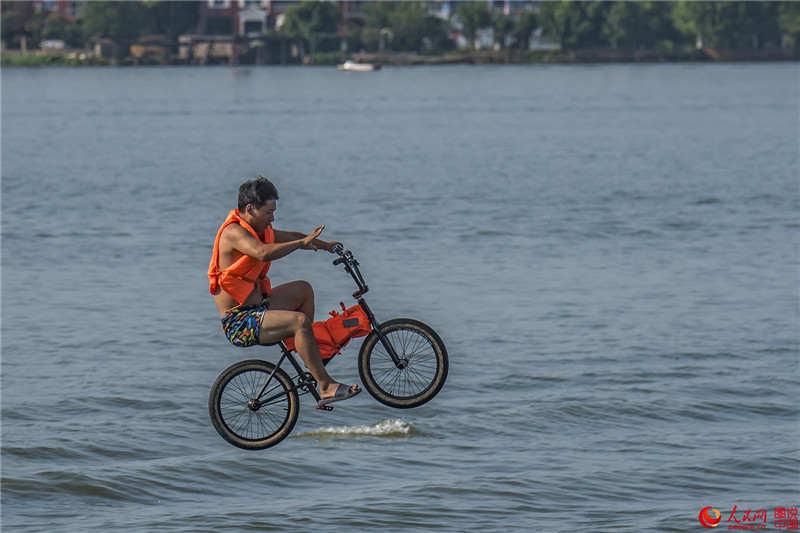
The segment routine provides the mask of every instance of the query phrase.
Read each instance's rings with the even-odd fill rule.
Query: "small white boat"
[[[336,67],[340,70],[346,71],[361,72],[367,72],[380,69],[380,64],[364,63],[359,63],[351,60],[347,60],[342,64],[340,64]]]

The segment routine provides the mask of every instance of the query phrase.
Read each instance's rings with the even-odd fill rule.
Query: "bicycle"
[[[280,341],[281,356],[277,363],[259,359],[239,361],[225,369],[214,382],[209,395],[208,408],[213,427],[224,440],[237,447],[249,450],[265,449],[274,446],[290,435],[299,416],[299,395],[310,393],[318,403],[321,399],[315,379],[304,369],[284,342]],[[358,355],[358,370],[364,388],[379,402],[390,407],[405,409],[421,406],[436,396],[443,387],[448,374],[449,362],[444,342],[430,326],[412,318],[395,318],[379,324],[364,298],[369,289],[360,271],[358,262],[350,251],[337,244],[333,250],[339,257],[332,262],[334,266],[343,265],[356,284],[358,289],[352,295],[369,319],[372,330],[364,339]],[[329,411],[334,406],[317,404],[317,409]],[[288,374],[281,366],[287,360],[291,368]]]

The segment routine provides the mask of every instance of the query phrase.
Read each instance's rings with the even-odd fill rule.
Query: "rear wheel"
[[[233,364],[220,374],[211,389],[208,406],[210,418],[215,429],[223,439],[237,447],[250,450],[264,449],[276,445],[290,434],[298,418],[299,400],[297,391],[293,387],[293,382],[283,370],[278,368],[263,393],[258,396],[266,381],[275,368],[275,364],[261,360],[246,360]]]
[[[412,408],[422,405],[430,400],[440,391],[446,380],[449,364],[445,345],[439,336],[430,326],[413,319],[400,318],[387,321],[380,326],[380,330],[401,360],[400,366],[395,364],[376,331],[369,334],[361,347],[358,364],[360,376],[365,389],[377,400],[386,405],[397,408]]]

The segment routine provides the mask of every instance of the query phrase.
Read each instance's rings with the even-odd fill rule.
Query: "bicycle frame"
[[[304,389],[311,394],[318,403],[321,399],[321,397],[316,389],[317,382],[310,373],[302,368],[300,364],[283,342],[280,340],[279,345],[282,351],[282,354],[273,371],[267,378],[264,384],[252,402],[258,403],[250,406],[256,409],[262,404],[268,403],[282,396],[286,395],[286,391],[274,395],[262,400],[261,398],[273,377],[275,373],[281,366],[284,360],[288,360],[297,373],[297,383],[288,392]]]
[[[353,294],[353,297],[365,312],[374,331],[397,368],[402,370],[407,366],[408,361],[398,356],[394,348],[382,332],[377,319],[364,298],[369,289],[359,269],[359,264],[350,251],[345,249],[340,245],[335,245],[334,250],[340,257],[333,261],[334,265],[344,264],[344,268],[352,277],[358,288]],[[255,398],[250,400],[250,409],[257,410],[262,404],[267,404],[286,394],[286,390],[265,399],[261,399],[273,377],[284,361],[287,359],[297,373],[297,382],[290,391],[296,390],[300,391],[304,389],[311,394],[318,403],[322,399],[316,388],[317,383],[308,371],[303,368],[281,340],[278,344],[281,348],[282,354],[273,371],[267,378]],[[331,406],[323,406],[319,408],[331,410]]]

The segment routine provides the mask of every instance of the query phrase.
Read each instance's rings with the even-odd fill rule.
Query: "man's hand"
[[[334,250],[334,246],[339,245],[341,245],[341,243],[337,241],[331,241],[327,242],[323,241],[318,241],[317,246],[322,249],[330,253],[335,253]]]
[[[326,226],[322,225],[314,229],[310,234],[305,237],[301,239],[301,248],[308,250],[319,250],[317,245],[321,243],[319,242],[315,243],[316,238],[321,234],[325,227]]]
[[[331,253],[335,253],[333,247],[337,244],[342,244],[336,241],[327,242],[317,238],[322,232],[325,227],[324,225],[316,228],[308,235],[299,232],[291,231],[284,231],[273,228],[276,243],[293,243],[292,246],[296,246],[295,242],[300,244],[298,248],[291,248],[294,250],[298,249],[315,250],[322,249]]]

